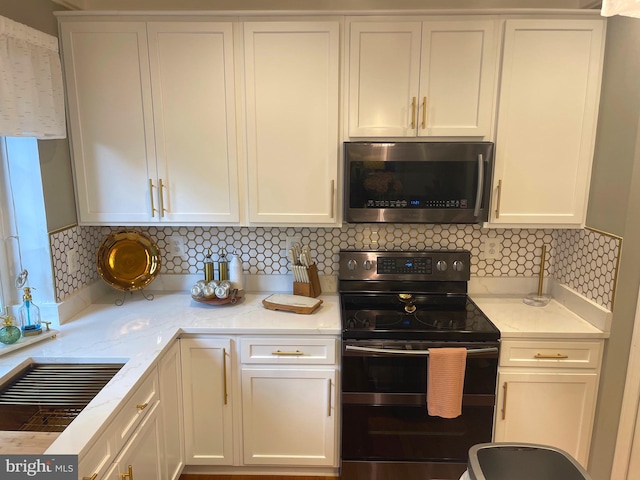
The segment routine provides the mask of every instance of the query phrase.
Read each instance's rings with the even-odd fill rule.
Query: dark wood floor
[[[339,480],[339,477],[308,476],[291,476],[269,475],[210,475],[188,474],[182,474],[179,480]]]

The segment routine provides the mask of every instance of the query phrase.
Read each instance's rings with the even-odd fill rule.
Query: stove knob
[[[462,272],[464,269],[464,263],[461,261],[457,260],[453,262],[452,267],[454,271],[458,272]]]
[[[349,260],[347,264],[348,269],[353,271],[354,270],[355,270],[357,266],[357,262],[356,261],[352,259],[353,260]]]
[[[440,260],[436,262],[436,270],[440,272],[444,272],[446,271],[448,267],[446,261]]]
[[[364,265],[364,269],[367,270],[371,270],[373,263],[369,260],[365,260]]]

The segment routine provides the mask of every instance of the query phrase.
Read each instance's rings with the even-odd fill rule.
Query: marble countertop
[[[30,362],[91,362],[126,363],[111,381],[58,437],[46,453],[79,454],[103,428],[115,415],[120,405],[151,369],[165,348],[178,336],[188,334],[238,335],[242,334],[263,335],[324,335],[337,336],[341,333],[338,295],[322,295],[323,304],[313,313],[307,315],[265,309],[261,302],[269,293],[248,293],[235,305],[213,306],[194,302],[188,293],[159,294],[150,302],[134,292],[119,308],[110,297],[102,303],[94,303],[69,322],[62,325],[55,339],[49,339],[0,356],[0,376],[17,371]]]
[[[599,329],[557,301],[552,299],[546,306],[538,307],[526,305],[521,297],[472,296],[473,301],[481,309],[500,331],[502,339],[518,338],[581,339],[607,338],[609,334]]]
[[[194,302],[188,293],[163,293],[149,301],[134,293],[127,297],[124,306],[115,306],[114,296],[90,305],[74,318],[60,326],[58,336],[0,356],[0,377],[16,371],[31,362],[113,362],[126,364],[112,380],[58,437],[48,449],[47,453],[82,454],[114,417],[123,403],[153,367],[165,348],[175,339],[184,334],[241,335],[319,335],[339,336],[341,331],[338,294],[321,295],[323,302],[317,312],[307,315],[265,309],[261,303],[270,293],[247,293],[237,305],[212,306]],[[604,338],[608,335],[592,325],[555,300],[545,307],[538,308],[524,305],[521,298],[472,295],[473,299],[501,331],[502,338]]]

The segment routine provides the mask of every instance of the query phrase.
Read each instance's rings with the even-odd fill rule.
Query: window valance
[[[640,0],[603,0],[602,5],[601,13],[603,16],[624,15],[622,16],[640,17]]]
[[[57,38],[7,18],[0,16],[0,135],[7,136],[34,137],[42,139],[57,138],[66,138],[62,73]]]

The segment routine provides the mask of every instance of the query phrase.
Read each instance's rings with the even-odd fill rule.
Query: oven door
[[[492,437],[498,357],[498,342],[464,344],[453,342],[442,343],[391,341],[345,341],[343,343],[342,406],[342,444],[343,478],[387,478],[383,475],[370,476],[371,465],[376,464],[379,472],[402,461],[402,471],[406,473],[416,470],[415,478],[457,478],[465,470],[469,448],[478,443],[490,442]],[[428,364],[428,348],[465,346],[468,350],[463,398],[462,415],[453,419],[428,416],[426,399]],[[392,467],[389,479],[400,472]]]

